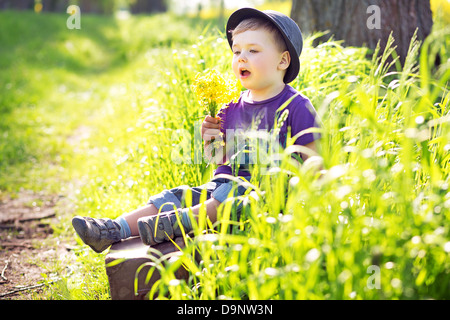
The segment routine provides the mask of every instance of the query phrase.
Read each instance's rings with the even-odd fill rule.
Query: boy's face
[[[233,47],[232,45],[233,55],[232,68],[234,73],[244,87],[249,90],[255,96],[259,96],[264,98],[264,93],[270,97],[270,93],[276,88],[284,87],[283,77],[290,62],[289,52],[283,52],[277,47],[271,33],[265,30],[261,29],[259,30],[249,30],[235,35],[233,39]]]

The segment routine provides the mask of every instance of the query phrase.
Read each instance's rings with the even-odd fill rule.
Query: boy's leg
[[[198,204],[190,208],[187,208],[175,211],[171,211],[160,215],[159,218],[152,216],[143,217],[138,220],[138,225],[139,233],[143,242],[148,245],[152,245],[166,241],[167,241],[175,236],[181,236],[181,230],[179,225],[178,227],[178,220],[180,221],[186,234],[193,230],[190,220],[189,211],[193,211],[193,216],[197,219],[201,206],[205,204],[207,216],[213,224],[217,221],[217,207],[229,197],[234,199],[238,196],[242,196],[247,191],[247,186],[242,185],[238,185],[234,191],[232,196],[230,196],[234,186],[233,182],[226,180],[221,182],[211,193],[211,197],[202,204]],[[237,209],[240,210],[243,203],[239,202]],[[245,180],[249,181],[250,177],[245,177]]]
[[[114,220],[107,218],[98,219],[87,217],[75,216],[72,221],[73,226],[80,238],[96,252],[101,252],[107,248],[112,244],[128,237],[140,235],[140,230],[138,226],[138,220],[142,218],[157,215],[159,211],[166,212],[173,211],[174,206],[180,209],[182,196],[188,188],[187,186],[182,186],[169,190],[165,190],[161,193],[150,198],[148,204],[131,212],[124,214]],[[213,202],[209,200],[208,205],[208,213],[211,213],[210,219],[216,221],[216,210],[210,207]],[[200,188],[193,188],[193,196],[199,197],[204,189]],[[194,210],[195,214],[198,214],[198,205]]]
[[[138,236],[139,232],[137,226],[137,220],[142,217],[148,215],[154,215],[158,213],[158,209],[152,204],[150,204],[123,215],[113,220],[109,218],[104,218],[98,219],[94,218],[77,216],[72,219],[72,224],[75,230],[82,240],[94,250],[99,253],[103,251],[116,242],[134,236]]]
[[[206,212],[208,217],[213,224],[217,221],[217,208],[222,203],[213,198],[206,200],[203,204],[199,204],[194,206],[190,208],[192,210],[194,218],[198,219],[197,218],[197,217],[200,211],[200,207],[203,205],[207,206],[206,207]]]
[[[116,220],[120,220],[120,218],[123,218],[128,225],[129,228],[131,233],[131,236],[139,236],[139,232],[137,224],[138,219],[142,217],[148,216],[152,216],[158,214],[158,209],[155,205],[151,204],[148,204],[144,206],[128,213],[123,214],[123,215],[116,219]]]

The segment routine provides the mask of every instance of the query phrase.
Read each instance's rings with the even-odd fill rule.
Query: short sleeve
[[[316,111],[309,100],[301,96],[294,100],[292,106],[289,106],[289,114],[287,120],[287,124],[291,129],[291,137],[293,137],[304,130],[313,127],[319,127],[319,120]],[[305,145],[310,143],[320,138],[320,134],[316,133],[306,133],[298,137],[295,144],[300,145]]]

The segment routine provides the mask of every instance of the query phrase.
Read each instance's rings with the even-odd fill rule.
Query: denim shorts
[[[177,209],[186,207],[186,196],[189,189],[192,197],[191,207],[200,204],[202,193],[206,193],[206,198],[202,198],[207,200],[212,197],[222,203],[224,201],[229,198],[240,196],[244,195],[248,187],[243,186],[232,180],[223,177],[213,178],[213,179],[207,183],[196,187],[192,187],[185,185],[180,186],[167,190],[165,190],[158,194],[150,197],[147,204],[154,204],[161,212],[174,211],[174,205]],[[251,177],[239,177],[239,181],[246,181],[241,178],[243,178],[249,181]],[[234,186],[234,193],[230,195],[230,193]]]

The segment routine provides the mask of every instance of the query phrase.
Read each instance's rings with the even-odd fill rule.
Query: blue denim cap
[[[232,47],[232,36],[231,31],[237,27],[239,23],[248,18],[262,18],[271,21],[279,30],[285,42],[291,58],[291,62],[284,77],[284,83],[291,83],[297,76],[300,69],[300,61],[299,57],[302,51],[303,43],[303,39],[301,31],[298,25],[289,17],[279,12],[270,10],[261,11],[253,8],[243,8],[236,11],[229,17],[226,28],[227,36],[230,47]]]

